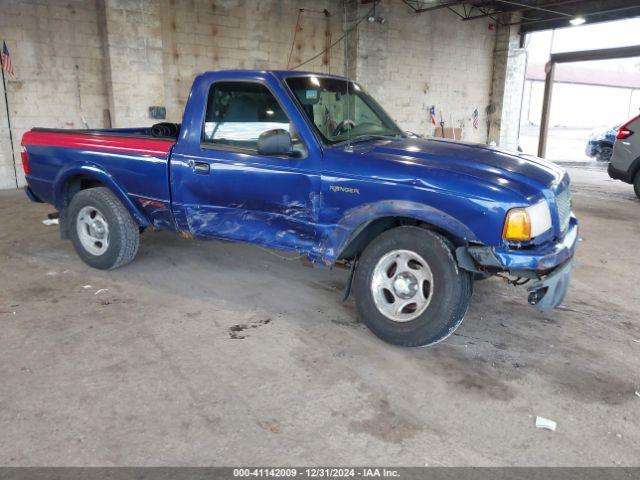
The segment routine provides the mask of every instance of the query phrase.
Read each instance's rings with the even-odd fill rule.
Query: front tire
[[[127,210],[118,199],[108,188],[98,187],[80,191],[72,199],[68,208],[67,221],[67,231],[78,254],[83,261],[92,267],[100,269],[115,269],[132,261],[136,254],[139,246],[139,228]]]
[[[354,278],[354,293],[359,316],[375,335],[392,344],[404,346],[426,346],[442,341],[455,331],[462,321],[467,310],[472,292],[472,275],[458,267],[448,241],[437,233],[415,226],[402,226],[383,232],[369,244],[361,256]]]

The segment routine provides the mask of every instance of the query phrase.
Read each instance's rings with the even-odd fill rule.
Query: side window
[[[209,92],[203,134],[203,143],[225,145],[256,150],[258,138],[262,132],[274,129],[284,129],[291,132],[289,119],[275,98],[265,86],[259,84],[242,82],[220,82],[212,85]]]

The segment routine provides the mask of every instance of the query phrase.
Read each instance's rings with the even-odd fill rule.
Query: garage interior
[[[640,17],[639,2],[619,0],[422,1],[418,0],[1,0],[0,33],[11,54],[15,75],[6,74],[0,105],[0,436],[1,466],[160,465],[260,465],[529,466],[637,466],[640,453],[637,413],[640,406],[640,261],[635,247],[640,230],[640,207],[631,187],[611,180],[601,166],[566,165],[572,180],[573,206],[581,231],[571,289],[562,307],[546,316],[528,307],[523,290],[506,286],[499,278],[476,283],[471,307],[460,328],[444,342],[428,348],[399,348],[381,342],[358,321],[352,300],[340,302],[349,273],[310,267],[293,257],[250,245],[184,239],[167,232],[145,231],[137,261],[121,269],[103,272],[85,266],[55,227],[42,224],[53,207],[29,202],[22,189],[25,184],[20,157],[20,137],[33,126],[59,128],[117,128],[180,121],[193,78],[202,71],[224,69],[296,69],[350,76],[364,86],[403,129],[422,135],[442,136],[518,150],[527,63],[526,34],[565,27],[578,17],[588,24]],[[534,428],[536,415],[557,421],[555,432]],[[432,123],[429,113],[433,106],[438,122]]]

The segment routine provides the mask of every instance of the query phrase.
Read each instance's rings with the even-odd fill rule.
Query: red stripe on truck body
[[[106,135],[87,133],[73,133],[38,131],[28,131],[22,137],[22,146],[36,146],[63,147],[90,150],[136,154],[143,155],[167,157],[171,148],[176,142],[169,140],[146,138],[137,138],[129,136]]]

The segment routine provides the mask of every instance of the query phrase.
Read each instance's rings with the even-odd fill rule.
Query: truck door
[[[316,238],[316,224],[318,217],[320,185],[319,160],[315,155],[310,155],[288,113],[265,83],[253,81],[218,81],[210,84],[206,98],[206,108],[197,137],[191,131],[191,142],[178,142],[171,157],[171,179],[174,213],[179,228],[199,237],[211,237],[256,243],[280,249],[306,251],[311,248]],[[267,156],[258,154],[257,143],[260,134],[271,129],[284,129],[290,132],[297,155]]]

